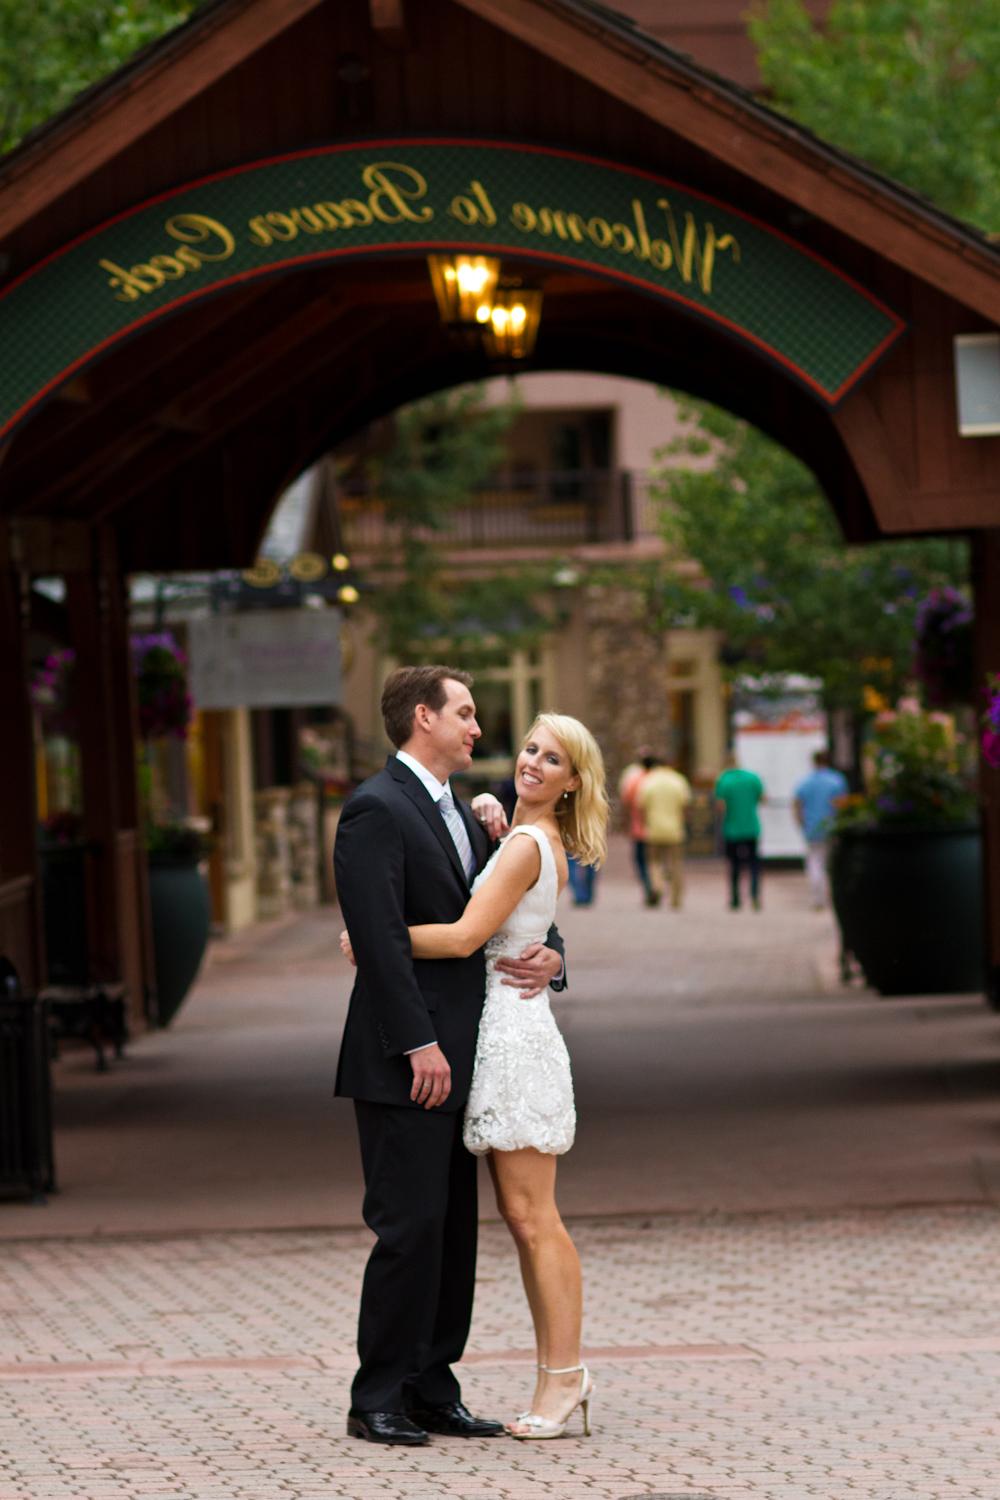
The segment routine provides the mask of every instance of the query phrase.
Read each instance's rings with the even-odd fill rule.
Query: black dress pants
[[[364,1275],[358,1333],[359,1369],[352,1385],[352,1406],[359,1411],[403,1411],[408,1404],[440,1404],[460,1399],[460,1387],[450,1367],[463,1353],[470,1323],[474,1288],[477,1232],[477,1161],[462,1145],[463,1111],[445,1113],[355,1100],[365,1186],[363,1218],[377,1238]]]
[[[757,838],[737,840],[725,840],[725,852],[729,863],[730,883],[730,905],[734,908],[740,907],[740,873],[742,868],[748,868],[751,899],[756,904],[759,899],[760,877],[760,864]]]

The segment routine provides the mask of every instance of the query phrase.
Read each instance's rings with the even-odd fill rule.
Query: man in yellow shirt
[[[637,798],[646,829],[646,851],[649,876],[654,895],[654,904],[658,904],[662,897],[665,877],[670,881],[671,905],[675,910],[682,906],[684,884],[683,853],[686,836],[686,810],[692,799],[690,784],[682,774],[665,764],[659,763],[650,770],[638,789]]]

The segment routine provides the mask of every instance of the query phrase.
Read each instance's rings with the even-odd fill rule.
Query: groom
[[[463,1404],[452,1365],[462,1354],[471,1320],[477,1237],[476,1159],[462,1146],[462,1126],[485,990],[483,951],[464,959],[413,960],[407,926],[457,921],[469,899],[470,884],[490,853],[486,833],[451,792],[449,776],[468,769],[479,731],[469,674],[442,666],[398,668],[386,682],[381,701],[385,728],[398,753],[351,795],[342,812],[335,847],[336,886],[358,967],[337,1072],[336,1094],[354,1098],[365,1183],[364,1220],[378,1238],[365,1270],[357,1340],[361,1364],[353,1383],[347,1433],[374,1442],[424,1445],[430,1433],[472,1437],[498,1436],[503,1424],[474,1417]],[[546,942],[505,965],[526,996],[537,993],[562,972],[562,942],[553,927]]]

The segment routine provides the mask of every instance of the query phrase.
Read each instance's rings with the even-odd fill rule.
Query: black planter
[[[944,828],[847,830],[837,835],[833,843],[830,873],[834,907],[846,947],[854,954],[869,984],[882,995],[911,995],[984,991],[985,983],[980,829],[975,824]]]
[[[81,984],[89,979],[89,961],[86,886],[87,846],[82,842],[42,846],[40,857],[44,934],[48,979],[50,984]]]
[[[149,880],[157,1003],[156,1018],[160,1027],[169,1025],[193,983],[205,953],[210,925],[210,904],[208,888],[195,857],[150,853],[149,858]]]

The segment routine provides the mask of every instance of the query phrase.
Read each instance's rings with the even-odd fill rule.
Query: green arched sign
[[[119,341],[157,319],[238,282],[336,258],[468,249],[573,265],[689,308],[778,363],[826,403],[836,403],[904,331],[904,323],[871,293],[808,250],[762,222],[662,177],[562,151],[508,142],[420,138],[379,140],[332,145],[251,163],[176,188],[101,225],[26,272],[0,294],[4,357],[0,371],[0,439],[61,383]]]

